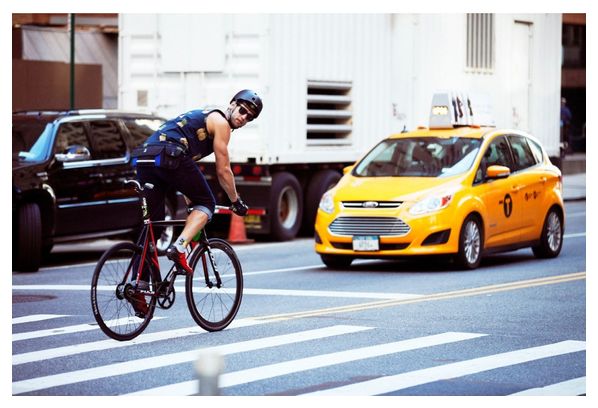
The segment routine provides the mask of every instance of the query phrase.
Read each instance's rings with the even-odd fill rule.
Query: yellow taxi
[[[345,169],[345,174],[335,187],[324,194],[320,202],[315,225],[315,248],[325,265],[331,268],[347,268],[355,258],[380,258],[440,254],[451,255],[460,267],[471,269],[478,267],[484,254],[530,247],[536,257],[549,258],[558,256],[562,248],[565,216],[562,194],[562,174],[551,162],[537,138],[521,131],[458,123],[476,123],[469,99],[444,94],[434,96],[430,116],[430,127],[393,135],[381,141],[353,166]]]

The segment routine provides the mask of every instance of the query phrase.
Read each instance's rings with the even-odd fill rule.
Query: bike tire
[[[148,311],[143,318],[137,317],[131,302],[135,302],[125,292],[125,286],[131,282],[131,267],[135,262],[135,257],[141,257],[141,249],[135,244],[128,242],[123,242],[111,247],[102,255],[95,268],[91,285],[91,303],[93,315],[101,330],[109,337],[119,341],[125,341],[133,339],[143,332],[151,320],[156,304],[156,296],[145,295]]]
[[[221,288],[214,287],[209,288],[205,281],[204,268],[202,258],[205,257],[207,269],[211,281],[216,282],[212,265],[208,257],[207,248],[203,247],[192,253],[189,264],[194,271],[193,275],[186,275],[186,298],[189,310],[193,318],[199,326],[208,331],[220,331],[227,327],[234,319],[240,307],[243,289],[243,278],[241,265],[232,247],[225,241],[214,237],[209,242],[212,254],[223,284]]]

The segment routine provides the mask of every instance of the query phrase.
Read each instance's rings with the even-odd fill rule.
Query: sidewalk
[[[567,174],[563,175],[563,197],[565,201],[581,200],[585,200],[586,196],[586,173]]]

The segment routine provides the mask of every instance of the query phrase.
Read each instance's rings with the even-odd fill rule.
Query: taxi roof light
[[[492,108],[489,99],[484,95],[471,95],[463,93],[453,92],[434,93],[430,110],[429,129],[448,129],[463,126],[469,126],[476,127],[487,126],[494,127],[495,123],[492,112]]]

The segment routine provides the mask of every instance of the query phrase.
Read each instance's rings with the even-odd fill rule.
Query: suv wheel
[[[37,272],[41,263],[42,251],[42,234],[41,213],[39,207],[36,203],[26,203],[20,206],[18,214],[17,249],[16,247],[15,269],[20,271],[29,272]]]

